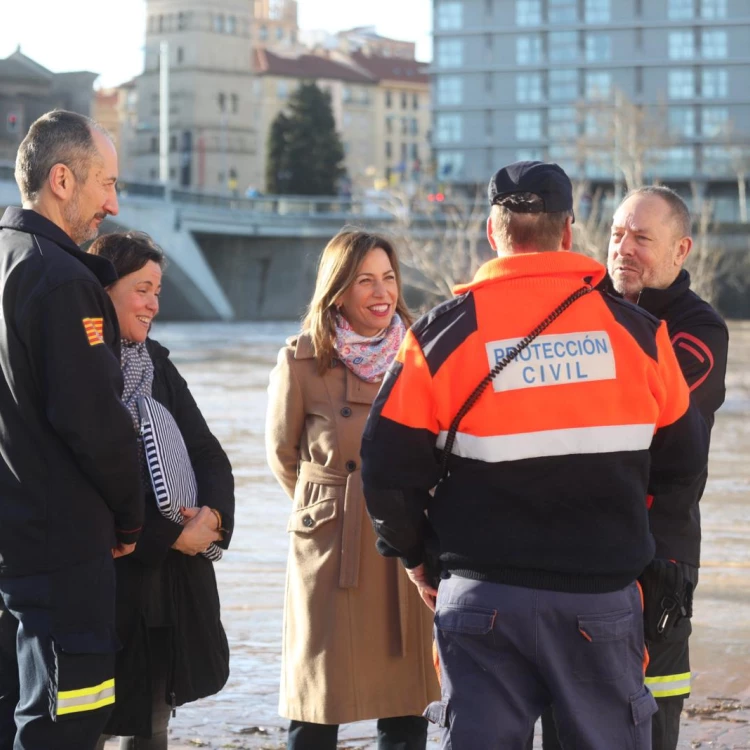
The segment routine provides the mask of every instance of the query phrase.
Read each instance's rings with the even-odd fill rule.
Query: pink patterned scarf
[[[395,357],[406,334],[406,327],[398,314],[394,314],[389,326],[373,337],[366,337],[356,333],[348,322],[341,314],[336,314],[336,337],[335,348],[339,359],[358,377],[366,382],[373,383],[380,382],[389,366]]]

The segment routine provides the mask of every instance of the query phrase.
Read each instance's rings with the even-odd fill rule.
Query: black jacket
[[[60,228],[34,211],[8,208],[0,222],[0,575],[16,576],[59,570],[100,557],[119,542],[135,543],[143,520],[143,500],[133,424],[120,399],[123,384],[119,361],[119,329],[113,306],[103,287],[116,279],[114,269],[107,259],[83,253]]]
[[[713,308],[690,289],[690,275],[683,269],[672,285],[664,290],[645,288],[639,296],[638,305],[665,322],[681,368],[691,391],[691,401],[698,407],[710,430],[714,422],[714,415],[724,401],[728,346],[728,330],[724,321]],[[690,487],[669,495],[658,495],[653,498],[650,510],[650,524],[656,543],[656,557],[681,561],[697,567],[699,563],[701,534],[699,501],[705,489],[707,474],[705,470]]]
[[[135,553],[116,561],[117,583],[117,630],[124,647],[118,655],[116,670],[116,705],[106,728],[107,734],[151,736],[151,693],[150,677],[153,673],[149,644],[149,627],[169,626],[170,664],[165,700],[174,707],[219,692],[228,677],[229,650],[220,618],[220,605],[213,564],[203,556],[189,556],[171,549],[183,528],[159,514],[153,493],[146,496],[146,521]],[[185,382],[168,357],[169,350],[149,338],[147,347],[155,368],[152,396],[171,411],[184,438],[197,479],[199,505],[207,505],[220,511],[226,532],[220,546],[228,547],[234,524],[234,482],[228,458],[206,423]]]

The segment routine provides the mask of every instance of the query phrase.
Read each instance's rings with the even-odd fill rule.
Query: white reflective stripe
[[[511,461],[541,457],[646,450],[651,446],[655,425],[650,424],[621,425],[565,429],[481,437],[458,432],[451,453],[461,457],[491,462]],[[437,442],[438,449],[444,447],[447,435],[447,431],[440,431]]]
[[[645,683],[656,698],[661,698],[688,694],[691,690],[691,673],[684,673],[682,674],[664,677],[645,677]]]

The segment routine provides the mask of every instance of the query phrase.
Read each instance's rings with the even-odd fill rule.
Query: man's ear
[[[681,267],[686,260],[693,246],[693,241],[691,237],[686,236],[679,240],[674,258],[674,262],[677,267]]]
[[[567,217],[564,225],[561,244],[561,249],[565,251],[571,251],[573,247],[573,236],[572,217]]]
[[[72,196],[74,188],[74,183],[75,179],[70,169],[65,164],[59,163],[53,166],[49,173],[47,181],[49,187],[52,193],[59,199],[66,200]]]
[[[495,251],[497,251],[497,246],[493,236],[493,230],[491,217],[488,217],[486,226],[487,238],[491,247]]]

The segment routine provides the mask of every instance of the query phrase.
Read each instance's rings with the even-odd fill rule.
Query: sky
[[[8,57],[20,44],[23,53],[54,72],[86,70],[100,73],[96,87],[114,86],[130,79],[142,72],[142,48],[144,41],[146,0],[120,0],[116,3],[95,0],[0,0],[3,7],[0,36],[0,58]],[[376,3],[359,0],[298,0],[300,29],[321,29],[332,32],[357,26],[375,25],[381,35],[417,42],[417,58],[425,61],[431,58],[431,0],[380,0]]]

